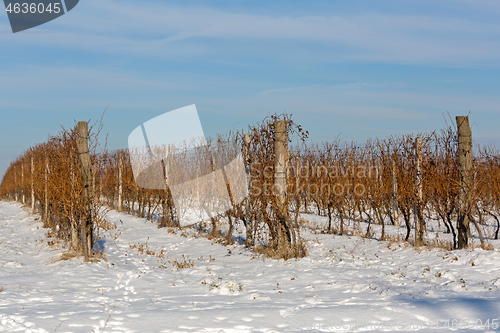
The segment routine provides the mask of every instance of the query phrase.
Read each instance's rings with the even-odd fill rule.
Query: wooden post
[[[30,179],[31,183],[31,207],[33,213],[35,208],[35,204],[34,185],[34,166],[33,157],[32,155],[30,160],[31,170],[31,175]]]
[[[120,213],[123,209],[123,178],[122,174],[123,172],[123,160],[122,153],[120,150],[119,154],[118,173],[118,210]]]
[[[34,185],[34,166],[33,157],[32,155],[30,160],[31,170],[31,175],[30,179],[31,183],[31,207],[33,213],[35,208],[35,204]]]
[[[377,178],[378,185],[381,194],[384,193],[383,177],[382,172],[383,167],[382,164],[382,159],[379,157],[378,156],[376,160]],[[382,153],[382,150],[381,151]]]
[[[287,156],[288,144],[287,121],[285,120],[274,122],[274,146],[275,150],[274,163],[274,193],[277,206],[277,213],[279,222],[286,234],[289,245],[292,241],[292,231],[288,224],[289,217],[288,216],[288,208],[286,204],[286,190],[287,184],[286,179],[287,169],[286,171],[287,162],[286,160]]]
[[[398,198],[397,194],[398,188],[397,178],[396,169],[396,165],[395,156],[393,156],[392,163],[392,167],[393,187],[393,206],[394,222],[395,226],[399,226],[399,217]]]
[[[377,177],[379,193],[380,196],[384,196],[384,187],[383,180],[382,167],[383,169],[382,163],[382,159],[379,157],[377,157],[376,162],[377,173]],[[375,211],[376,216],[381,226],[381,235],[380,240],[384,240],[385,238],[385,225],[384,220],[382,216],[379,212],[380,208],[376,208]],[[383,155],[383,151],[381,147],[380,152]]]
[[[74,214],[75,207],[74,192],[75,176],[73,167],[73,163],[70,163],[71,188],[71,192],[70,196],[71,200],[70,227],[71,245],[74,250],[77,251],[79,250],[79,241],[80,237],[79,237],[77,221],[76,220]]]
[[[458,197],[459,201],[458,206],[458,216],[457,220],[458,238],[458,248],[461,249],[468,247],[468,235],[470,231],[469,220],[468,216],[470,208],[471,171],[472,167],[472,136],[468,116],[457,116],[456,120],[458,132],[458,153],[459,171],[458,182],[459,186],[458,191]]]
[[[169,171],[168,166],[168,150],[169,152],[168,145],[165,148],[165,158],[161,161],[163,167],[165,187],[165,192],[161,200],[162,204],[162,218],[160,222],[160,227],[171,226],[172,222],[171,214],[169,208],[168,210],[169,202],[169,188],[168,181],[169,183],[168,174]],[[199,195],[197,190],[196,197],[199,203]],[[198,188],[198,183],[197,186]]]
[[[92,222],[93,214],[93,200],[91,165],[88,144],[88,126],[87,122],[78,122],[78,133],[77,144],[82,170],[84,190],[84,199],[85,211],[82,224],[83,247],[85,259],[92,257],[93,253],[93,220]]]
[[[421,137],[417,137],[415,141],[415,154],[416,158],[415,163],[416,163],[415,170],[415,207],[414,211],[415,225],[415,245],[419,246],[423,245],[424,239],[425,222],[422,215],[422,201],[423,197],[422,188],[422,171],[421,167],[422,159],[422,151],[423,141]]]
[[[24,182],[24,164],[22,160],[21,170],[22,172],[21,171],[22,183],[21,187],[22,195],[22,199],[21,197],[22,204],[25,204],[25,199]]]
[[[92,173],[92,181],[91,188],[94,193],[93,192],[92,198],[94,203],[96,203],[96,201],[99,197],[99,193],[97,193],[96,180],[96,174],[94,173]]]
[[[276,121],[274,124],[274,144],[275,148],[274,167],[274,192],[279,209],[281,214],[286,214],[284,207],[285,202],[286,184],[286,159],[288,142],[287,131],[287,122],[284,120],[280,121]]]
[[[45,156],[45,178],[44,197],[44,224],[47,226],[49,222],[48,215],[48,181],[49,163],[48,158],[49,157]]]
[[[297,202],[299,203],[299,211],[300,209],[300,203],[298,199],[300,197],[299,193],[300,185],[300,160],[299,156],[296,156],[295,158],[294,167],[295,187],[295,193],[294,193],[297,198]]]
[[[248,132],[244,136],[244,155],[245,166],[247,193],[247,197],[245,203],[245,208],[246,214],[245,218],[246,224],[246,246],[250,248],[253,244],[253,225],[251,207],[252,182],[251,159],[250,152],[251,136]]]
[[[14,178],[15,194],[15,200],[17,203],[18,199],[18,191],[17,176],[16,169],[18,168],[14,168]]]
[[[165,204],[168,211],[167,220],[171,226],[172,224],[177,227],[180,227],[180,224],[177,211],[171,190],[170,191],[168,175],[170,171],[169,168],[170,146],[166,145],[165,150],[165,158],[166,159],[162,160],[164,173],[164,179],[166,188],[165,195]],[[200,200],[198,190],[198,185],[196,183],[198,203]],[[163,215],[164,221],[166,215]]]
[[[295,180],[295,189],[294,193],[296,202],[295,213],[295,224],[298,225],[298,218],[300,214],[300,162],[300,157],[296,155],[295,160],[294,174]]]

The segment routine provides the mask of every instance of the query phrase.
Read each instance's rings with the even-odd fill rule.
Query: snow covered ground
[[[240,245],[225,247],[187,232],[170,233],[145,220],[112,211],[108,214],[109,220],[117,224],[117,230],[104,233],[100,242],[107,260],[96,263],[83,263],[81,259],[58,260],[64,250],[49,243],[39,221],[17,203],[0,202],[0,331],[19,332],[289,332],[299,331],[352,332],[418,331],[429,332],[450,330],[496,332],[500,321],[500,250],[485,251],[480,249],[448,252],[437,249],[419,251],[401,244],[364,239],[354,236],[302,233],[307,240],[310,256],[299,260],[279,261],[259,258]]]

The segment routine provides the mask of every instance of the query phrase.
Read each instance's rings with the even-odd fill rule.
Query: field
[[[0,331],[41,332],[284,332],[303,331],[344,332],[423,331],[454,330],[459,324],[463,331],[496,331],[500,310],[500,254],[498,241],[493,242],[494,250],[471,249],[450,251],[422,248],[418,250],[402,242],[381,241],[358,236],[321,234],[315,226],[327,223],[327,218],[308,214],[301,215],[305,220],[301,232],[309,251],[309,257],[286,260],[267,259],[238,244],[227,246],[220,245],[198,235],[195,229],[178,230],[170,228],[158,229],[156,225],[144,219],[110,210],[107,216],[109,221],[117,226],[115,230],[101,231],[102,239],[98,242],[102,253],[98,263],[82,262],[81,257],[72,257],[61,240],[46,237],[47,232],[37,215],[32,215],[18,203],[0,202]],[[405,234],[405,229],[388,225],[388,234]],[[244,227],[238,226],[235,233],[245,234]]]
[[[11,164],[0,185],[0,330],[34,332],[201,332],[364,331],[430,331],[435,330],[496,331],[498,327],[500,272],[500,158],[494,147],[473,147],[467,117],[457,117],[457,128],[449,126],[439,132],[371,140],[362,144],[335,142],[307,145],[307,132],[286,114],[269,116],[262,123],[249,126],[248,133],[227,133],[189,151],[170,146],[155,147],[134,151],[98,149],[100,129],[83,122],[26,151]],[[136,174],[138,164],[144,173]]]

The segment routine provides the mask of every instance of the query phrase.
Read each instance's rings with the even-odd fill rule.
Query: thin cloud
[[[428,15],[388,14],[373,13],[364,15],[346,14],[342,16],[324,15],[291,17],[229,12],[205,7],[188,8],[148,2],[131,3],[108,0],[82,2],[78,10],[55,21],[53,26],[63,33],[45,37],[39,43],[40,48],[48,42],[64,48],[76,48],[97,52],[151,56],[170,55],[174,53],[195,56],[206,54],[224,54],[227,50],[247,52],[244,46],[246,40],[255,44],[255,53],[277,52],[266,50],[262,43],[271,40],[294,42],[296,51],[300,53],[304,43],[318,43],[324,45],[326,51],[319,57],[331,61],[350,61],[393,62],[406,64],[468,66],[489,65],[498,66],[500,58],[500,21],[490,22],[481,20],[480,16],[472,17],[455,17],[433,14]],[[204,43],[205,38],[225,41],[217,50]],[[30,37],[31,42],[35,42],[40,37]],[[69,38],[77,34],[79,38]]]
[[[324,85],[319,85],[300,87],[292,87],[276,89],[261,91],[257,95],[286,94],[290,93],[295,94],[314,91],[319,92],[325,92],[329,90],[346,90],[379,89],[396,88],[400,88],[404,87],[404,84],[397,82],[376,83],[362,82],[358,82],[354,83],[350,83],[335,85],[328,86]]]

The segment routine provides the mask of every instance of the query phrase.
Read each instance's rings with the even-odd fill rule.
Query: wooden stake
[[[34,213],[35,206],[35,202],[34,187],[34,167],[33,156],[31,156],[31,193],[31,208]]]
[[[251,205],[252,181],[251,160],[250,151],[251,137],[249,133],[244,134],[244,155],[245,166],[247,193],[247,197],[245,202],[246,214],[245,218],[246,224],[246,246],[250,248],[253,244],[253,223],[252,218]]]
[[[458,196],[459,200],[458,207],[458,217],[457,221],[458,237],[458,248],[461,249],[468,247],[468,235],[470,231],[470,228],[468,215],[471,207],[470,202],[471,177],[472,161],[472,136],[468,116],[457,116],[456,120],[458,132],[458,153],[459,171],[458,182],[459,186],[458,191]]]
[[[22,179],[22,185],[21,189],[22,193],[22,197],[21,199],[23,204],[25,204],[25,199],[24,182],[24,163],[22,163],[22,169],[21,167],[22,173],[21,171]]]
[[[48,158],[49,157],[45,156],[45,179],[44,198],[44,221],[46,226],[47,226],[49,222],[48,215],[48,183],[49,163]]]
[[[415,175],[415,213],[415,226],[416,230],[415,241],[415,245],[419,246],[423,245],[424,239],[425,222],[422,216],[422,201],[423,197],[422,186],[422,171],[421,167],[422,159],[422,151],[423,141],[421,137],[417,137],[415,141],[415,154],[416,158]]]
[[[71,244],[72,248],[76,251],[79,251],[80,244],[79,239],[80,239],[78,231],[78,227],[77,222],[74,215],[75,205],[74,195],[75,173],[74,175],[73,163],[70,163],[71,190],[70,195],[71,201],[70,226]]]
[[[288,142],[287,124],[286,120],[274,122],[274,146],[275,150],[274,163],[274,192],[277,208],[278,219],[286,234],[289,244],[291,244],[293,236],[292,235],[292,231],[288,224],[289,217],[288,216],[288,208],[286,205],[286,189],[287,185],[286,178],[286,174]]]
[[[398,198],[397,194],[398,188],[397,177],[396,170],[396,166],[395,155],[392,160],[392,167],[393,187],[393,206],[394,222],[395,226],[399,226],[399,217]]]
[[[17,174],[16,169],[18,168],[14,168],[14,177],[15,181],[14,179],[15,191],[15,200],[17,203],[18,199],[18,189],[17,178]]]
[[[285,214],[284,207],[285,202],[286,184],[286,159],[288,142],[287,133],[287,123],[284,119],[283,121],[278,121],[274,123],[274,143],[275,147],[274,170],[274,191],[278,206],[281,214]]]
[[[118,210],[120,213],[123,209],[123,181],[122,177],[123,169],[123,158],[121,150],[119,153],[118,176]]]
[[[87,122],[78,122],[78,133],[77,144],[82,170],[84,190],[84,198],[85,212],[82,223],[82,231],[84,255],[86,260],[93,256],[92,246],[93,248],[93,197],[92,184],[91,163],[89,154],[88,139],[88,126]]]

